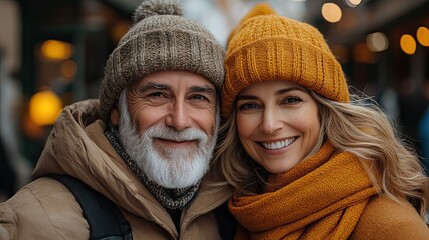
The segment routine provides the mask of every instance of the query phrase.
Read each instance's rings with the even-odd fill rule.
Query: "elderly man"
[[[216,139],[219,122],[218,91],[224,79],[224,50],[214,38],[204,27],[182,16],[180,6],[175,2],[163,0],[144,1],[134,14],[134,24],[109,57],[101,87],[99,100],[89,100],[77,103],[65,108],[55,124],[33,174],[36,179],[0,206],[0,239],[89,239],[92,225],[86,219],[81,208],[70,191],[61,183],[47,175],[56,174],[73,176],[111,200],[120,210],[131,227],[133,239],[220,239],[222,235],[221,223],[229,220],[215,215],[231,195],[231,189],[227,187],[213,188],[214,184],[206,184],[217,179],[208,171]]]

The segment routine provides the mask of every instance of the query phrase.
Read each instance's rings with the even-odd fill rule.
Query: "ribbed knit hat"
[[[231,113],[236,96],[245,88],[253,83],[269,80],[287,80],[295,82],[318,93],[331,100],[345,102],[349,102],[349,95],[346,80],[340,64],[331,52],[322,35],[316,28],[304,23],[278,15],[267,3],[255,5],[241,21],[238,27],[232,31],[228,45],[225,64],[226,78],[222,90],[222,117],[228,117]]]
[[[133,19],[133,25],[121,40],[116,48],[109,57],[105,70],[99,96],[101,112],[101,117],[105,120],[109,120],[111,110],[123,90],[129,85],[152,73],[170,70],[178,70],[191,72],[201,75],[213,83],[219,91],[224,79],[224,63],[225,51],[210,32],[200,24],[182,16],[182,10],[178,2],[173,0],[146,0],[136,9]]]

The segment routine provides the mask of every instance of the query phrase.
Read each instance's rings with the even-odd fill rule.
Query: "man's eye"
[[[147,95],[149,97],[164,97],[165,95],[161,92],[154,92]]]
[[[190,98],[193,100],[202,101],[208,101],[208,98],[202,95],[198,94],[194,95],[193,94]]]
[[[168,94],[164,92],[154,92],[146,94],[146,97],[145,97],[147,101],[153,104],[162,104],[166,103],[170,101],[170,98]]]

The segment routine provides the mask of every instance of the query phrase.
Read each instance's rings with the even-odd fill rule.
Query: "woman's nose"
[[[268,134],[272,134],[276,132],[280,129],[282,128],[282,122],[279,112],[269,108],[265,108],[263,113],[260,127],[262,131]]]

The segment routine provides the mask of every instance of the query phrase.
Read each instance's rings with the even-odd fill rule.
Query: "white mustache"
[[[156,125],[146,130],[148,135],[149,136],[153,138],[157,138],[174,141],[178,142],[183,141],[193,141],[198,140],[196,141],[202,142],[207,141],[208,137],[201,129],[195,128],[188,128],[181,131],[178,131],[172,128],[167,128],[164,126],[160,125]]]

